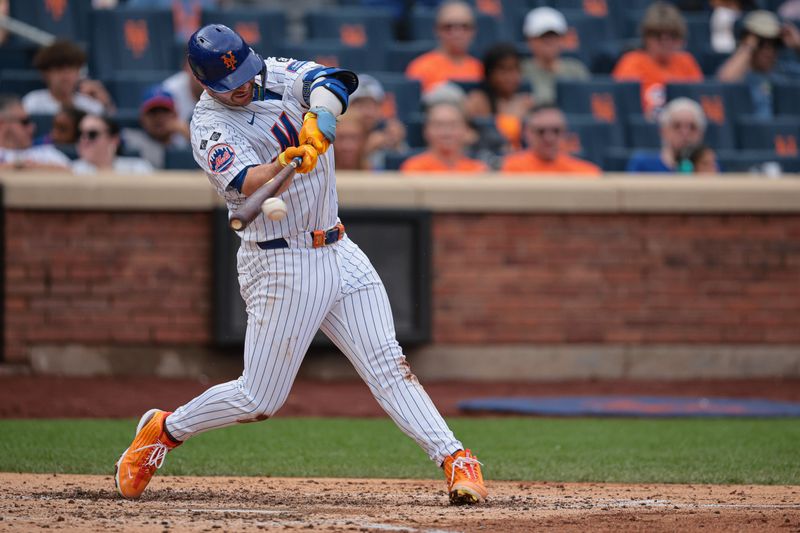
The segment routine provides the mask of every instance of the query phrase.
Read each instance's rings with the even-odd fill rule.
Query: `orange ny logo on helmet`
[[[237,60],[230,49],[227,53],[221,56],[226,68],[230,70],[234,70],[236,68]]]
[[[64,14],[65,10],[67,6],[67,0],[45,0],[45,8],[51,15],[54,20],[60,20]]]
[[[147,21],[143,19],[127,19],[124,24],[124,34],[126,45],[136,59],[141,57],[149,44],[149,39]]]

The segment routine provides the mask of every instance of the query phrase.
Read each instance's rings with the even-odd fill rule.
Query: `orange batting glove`
[[[287,166],[295,157],[302,157],[302,162],[296,169],[297,172],[302,174],[307,173],[315,168],[318,156],[317,150],[310,144],[304,144],[298,147],[290,147],[280,154],[277,160],[279,164],[283,167]]]
[[[304,121],[299,136],[300,145],[311,144],[319,154],[325,153],[335,138],[336,119],[331,112],[324,108],[320,107],[315,107],[304,115]]]

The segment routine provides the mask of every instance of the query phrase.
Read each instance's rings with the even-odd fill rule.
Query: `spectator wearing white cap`
[[[523,31],[533,58],[522,63],[522,75],[529,81],[537,104],[554,103],[556,99],[556,81],[561,80],[589,80],[590,73],[584,64],[576,58],[562,57],[565,36],[568,30],[567,21],[562,13],[552,7],[540,7],[530,11],[524,19]]]
[[[161,169],[165,168],[165,154],[167,148],[187,149],[190,147],[188,126],[177,115],[175,102],[172,95],[159,86],[153,86],[145,95],[139,110],[139,119],[142,129],[124,129],[121,133],[122,142],[125,147],[136,151],[155,168]]]
[[[365,156],[372,168],[378,169],[383,168],[386,154],[392,152],[405,152],[408,148],[406,141],[406,130],[403,124],[393,115],[394,110],[386,109],[386,98],[385,91],[381,83],[375,78],[367,74],[359,74],[359,88],[350,96],[348,112],[359,115],[367,131],[367,138],[365,148]]]
[[[776,82],[786,79],[787,76],[778,60],[778,51],[784,46],[800,53],[800,31],[791,23],[782,24],[774,13],[764,10],[757,10],[751,12],[744,17],[739,45],[736,50],[718,70],[718,78],[724,82],[745,82],[750,89],[755,115],[764,118],[770,118],[773,114],[772,85]]]

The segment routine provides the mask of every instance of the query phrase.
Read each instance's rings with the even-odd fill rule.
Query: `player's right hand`
[[[315,168],[318,156],[317,150],[312,146],[308,144],[305,144],[298,147],[290,147],[280,154],[278,158],[279,164],[284,167],[288,165],[295,157],[302,157],[302,163],[296,168],[296,172],[303,174],[309,172]]]

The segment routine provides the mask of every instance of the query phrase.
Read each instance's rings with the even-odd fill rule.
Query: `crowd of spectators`
[[[707,114],[706,103],[684,96],[669,99],[669,84],[715,81],[746,86],[754,119],[767,120],[776,117],[775,86],[800,78],[800,32],[790,20],[800,18],[800,0],[778,3],[765,0],[711,0],[707,2],[639,1],[638,39],[609,54],[606,42],[591,43],[598,53],[591,57],[576,52],[575,41],[591,37],[579,34],[557,2],[528,0],[530,7],[506,24],[518,30],[500,34],[479,49],[482,16],[473,4],[458,0],[406,2],[351,0],[346,4],[390,9],[397,37],[409,36],[410,13],[425,8],[433,13],[431,48],[406,62],[405,79],[418,81],[420,89],[415,114],[398,119],[398,94],[382,84],[380,75],[358,67],[360,84],[339,124],[335,147],[337,168],[345,170],[399,170],[410,175],[485,172],[491,170],[518,174],[552,174],[588,178],[600,176],[603,161],[590,157],[576,129],[584,122],[570,113],[559,96],[560,83],[587,83],[599,79],[639,83],[639,107],[643,123],[658,131],[660,149],[629,151],[624,168],[635,173],[715,173],[722,169],[715,138],[705,136],[719,116]],[[168,153],[191,152],[188,133],[192,110],[203,90],[186,65],[144,90],[136,109],[119,109],[109,88],[91,76],[85,44],[59,39],[37,51],[30,66],[40,73],[45,88],[9,95],[0,80],[0,167],[72,169],[76,174],[107,170],[134,173],[170,168]],[[211,0],[94,0],[93,8],[170,8],[176,44],[204,22],[203,12],[238,2]],[[712,74],[700,66],[703,59],[687,48],[691,29],[681,5],[699,7],[707,14],[708,49],[721,58]],[[617,126],[627,119],[616,109],[602,119]],[[51,116],[49,131],[35,131],[36,117]],[[597,56],[611,61],[605,73],[597,73]],[[260,49],[262,55],[280,55],[281,50]],[[599,140],[612,146],[612,137]],[[597,0],[599,6],[615,0]],[[9,5],[0,0],[0,11]]]

